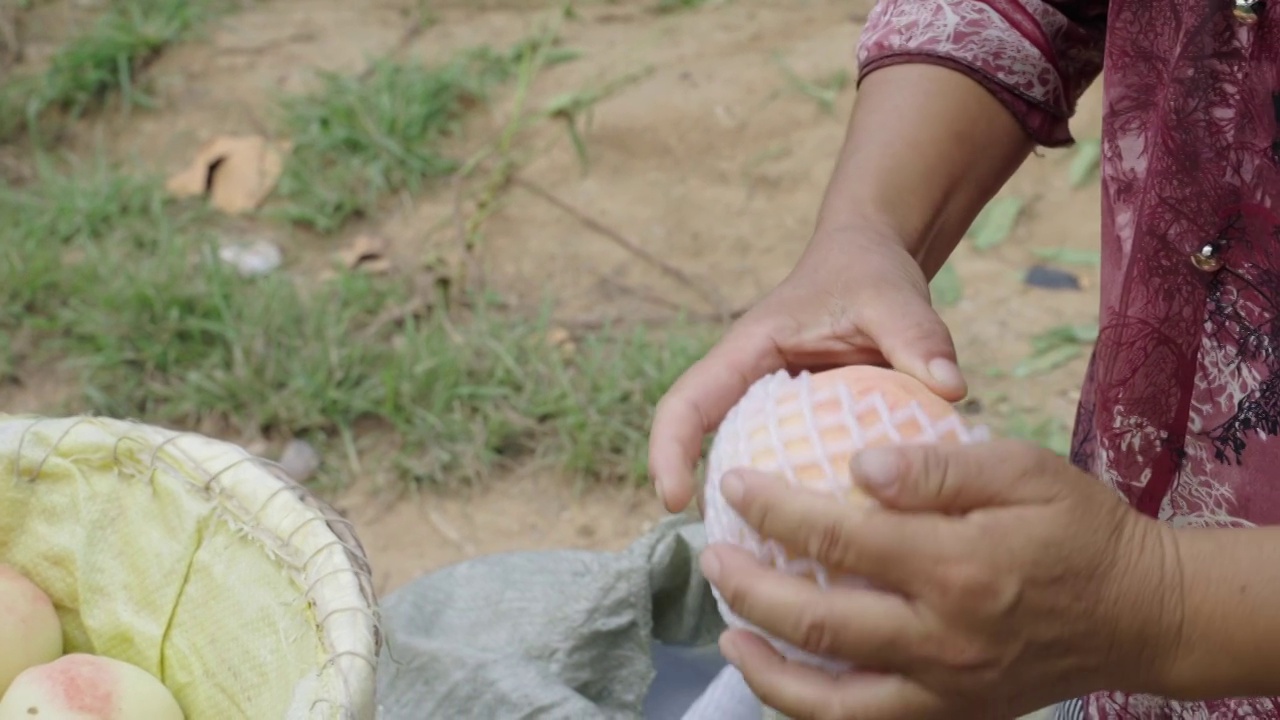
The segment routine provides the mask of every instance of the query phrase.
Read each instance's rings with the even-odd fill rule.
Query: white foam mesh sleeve
[[[737,467],[748,467],[785,476],[793,486],[802,483],[808,488],[828,492],[839,502],[849,502],[853,485],[847,469],[834,467],[830,458],[850,455],[871,444],[900,444],[906,442],[936,442],[946,439],[967,443],[989,439],[985,427],[969,427],[957,413],[935,422],[916,402],[892,410],[880,393],[855,394],[842,384],[815,388],[811,374],[806,372],[794,377],[781,370],[754,383],[720,425],[707,459],[704,519],[708,542],[732,543],[744,548],[766,563],[790,574],[814,576],[820,586],[866,586],[859,578],[830,578],[825,569],[810,559],[789,557],[779,542],[762,539],[726,502],[720,493],[720,482],[725,471]],[[728,626],[753,630],[770,641],[784,656],[836,672],[852,669],[847,663],[816,657],[757,629],[733,613],[713,586],[719,609]],[[837,412],[814,413],[813,407],[839,407]],[[908,427],[913,440],[902,434]]]

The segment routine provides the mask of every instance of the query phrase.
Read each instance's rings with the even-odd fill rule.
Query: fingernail
[[[711,550],[704,550],[700,558],[700,567],[703,575],[708,581],[713,583],[717,582],[720,571],[720,563]]]
[[[928,363],[927,368],[928,372],[939,385],[959,390],[965,387],[963,376],[958,366],[953,362],[944,358],[936,358]]]
[[[730,472],[723,477],[721,487],[721,493],[731,504],[735,504],[741,501],[745,492],[744,480],[740,474],[735,472]]]
[[[886,490],[890,488],[896,483],[899,470],[899,464],[897,453],[890,449],[884,448],[866,450],[854,456],[852,463],[853,476],[861,483],[882,490]]]
[[[655,492],[661,504],[666,508],[667,504],[663,484],[660,478],[654,477],[653,480],[653,484]]]

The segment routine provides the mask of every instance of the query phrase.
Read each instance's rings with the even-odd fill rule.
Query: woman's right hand
[[[779,369],[813,371],[853,364],[886,365],[917,378],[941,396],[954,402],[964,397],[967,387],[956,362],[956,353],[949,330],[931,305],[927,278],[918,263],[892,231],[866,222],[846,225],[815,236],[791,273],[769,294],[736,322],[708,354],[688,369],[658,403],[650,434],[649,467],[666,510],[677,513],[686,507],[695,493],[694,469],[702,453],[703,442],[755,381]]]
[[[816,231],[797,265],[778,287],[740,319],[708,354],[684,373],[660,401],[650,432],[649,467],[662,501],[670,512],[683,511],[695,494],[694,469],[701,455],[704,440],[755,381],[776,370],[817,370],[852,364],[882,364],[913,376],[944,398],[955,401],[966,394],[949,331],[930,304],[927,277],[941,267],[980,210],[1028,156],[1034,144],[1015,116],[979,82],[955,70],[924,63],[900,63],[874,70],[862,77],[845,139],[815,225]]]

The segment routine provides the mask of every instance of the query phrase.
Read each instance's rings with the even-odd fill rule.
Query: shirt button
[[[1206,243],[1199,251],[1192,254],[1190,258],[1194,266],[1200,270],[1207,272],[1214,272],[1220,269],[1223,265],[1223,261],[1216,247],[1212,244]]]
[[[1258,11],[1263,3],[1257,0],[1234,0],[1233,13],[1236,20],[1241,23],[1247,25],[1253,25],[1259,20]]]

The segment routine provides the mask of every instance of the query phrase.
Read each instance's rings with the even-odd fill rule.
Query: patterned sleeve
[[[1037,144],[1053,148],[1074,142],[1067,125],[1079,98],[1101,71],[1107,7],[1107,0],[879,0],[872,10],[858,43],[859,80],[879,68],[904,62],[941,64],[967,74],[988,89],[1009,109]]]

